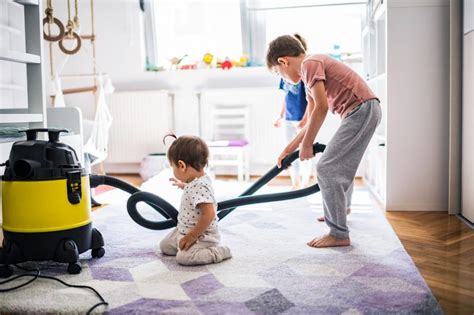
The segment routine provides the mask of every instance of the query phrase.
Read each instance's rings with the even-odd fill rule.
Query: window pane
[[[268,42],[281,35],[286,34],[299,33],[308,41],[308,51],[311,53],[331,53],[334,45],[339,45],[341,52],[361,52],[361,14],[365,6],[353,5],[346,6],[327,6],[266,10],[266,38]]]
[[[222,59],[226,57],[238,59],[242,54],[241,26],[240,17],[240,0],[194,0],[164,1],[156,0],[154,4],[158,59],[160,65],[167,65],[172,57],[180,58],[187,54],[187,60],[192,62],[202,60],[203,55],[208,52]]]

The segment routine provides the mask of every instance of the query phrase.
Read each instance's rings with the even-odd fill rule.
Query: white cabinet
[[[462,126],[462,198],[461,207],[463,216],[474,223],[474,60],[474,32],[470,32],[464,36],[463,69],[463,87]]]
[[[364,61],[376,67],[369,77],[369,84],[380,99],[384,116],[368,151],[368,165],[365,177],[375,193],[380,197],[387,210],[423,211],[446,211],[448,207],[448,193],[446,181],[448,177],[448,152],[447,148],[449,123],[449,85],[446,80],[449,76],[449,1],[384,0],[385,7],[379,6],[380,13],[374,12],[371,16],[371,22],[374,32],[376,56]]]

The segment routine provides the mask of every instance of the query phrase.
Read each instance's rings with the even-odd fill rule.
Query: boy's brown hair
[[[298,34],[293,35],[283,35],[278,37],[269,43],[266,59],[267,67],[270,69],[278,64],[278,58],[287,56],[294,57],[300,56],[301,54],[305,54],[306,48],[305,50],[306,43],[302,37]]]
[[[170,146],[167,153],[167,157],[170,163],[177,165],[179,160],[182,160],[186,165],[190,166],[199,171],[203,170],[208,164],[209,150],[207,144],[203,140],[198,137],[192,136],[182,136],[178,137],[173,134],[167,134],[163,139],[164,143],[167,137],[171,137],[175,139]]]

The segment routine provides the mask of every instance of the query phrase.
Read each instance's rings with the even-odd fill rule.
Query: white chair
[[[207,142],[210,150],[209,167],[222,166],[237,166],[238,181],[248,181],[250,177],[249,172],[248,135],[249,135],[249,109],[247,105],[213,105],[211,108],[211,123],[212,125],[211,140]]]

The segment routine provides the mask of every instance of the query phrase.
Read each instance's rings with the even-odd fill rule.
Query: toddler
[[[173,135],[168,135],[176,138],[168,150],[167,156],[175,177],[170,179],[174,185],[182,189],[183,193],[179,211],[177,227],[166,236],[160,243],[161,252],[166,255],[176,256],[177,262],[182,265],[198,265],[218,263],[232,256],[228,247],[220,245],[220,236],[217,223],[217,206],[210,177],[205,173],[204,169],[208,162],[209,151],[205,142],[198,137],[186,136],[177,137]]]

